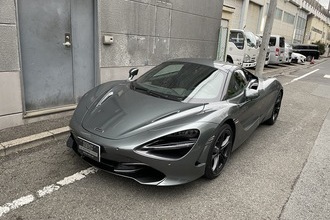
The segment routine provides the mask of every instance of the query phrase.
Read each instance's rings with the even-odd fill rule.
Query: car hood
[[[182,116],[195,114],[203,110],[203,104],[198,104],[184,103],[155,97],[129,89],[129,84],[120,84],[110,89],[95,102],[87,112],[84,117],[82,124],[85,129],[92,133],[105,138],[112,139],[120,139],[128,137],[150,129],[153,124],[159,124],[160,121],[166,121],[170,117],[174,115],[182,114]]]

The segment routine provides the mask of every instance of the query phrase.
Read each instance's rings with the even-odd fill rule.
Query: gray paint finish
[[[17,33],[16,26],[12,25],[1,25],[0,23],[0,31],[1,35],[0,42],[0,71],[10,71],[19,70],[18,47]]]

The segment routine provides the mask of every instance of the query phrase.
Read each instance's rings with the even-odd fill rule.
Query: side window
[[[244,73],[242,70],[236,70],[232,75],[228,88],[228,89],[226,97],[228,99],[233,97],[241,93],[245,88],[248,83],[248,82]]]
[[[270,37],[269,46],[272,47],[270,46],[275,46],[276,44],[276,37]]]
[[[252,32],[245,32],[245,34],[247,41],[248,46],[255,48],[258,48],[257,44],[257,40],[255,36]]]

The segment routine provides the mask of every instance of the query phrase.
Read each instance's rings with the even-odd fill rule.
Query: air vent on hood
[[[152,121],[153,122],[155,122],[167,117],[172,116],[170,115],[174,115],[180,112],[180,110],[176,111],[173,112],[169,113],[168,113],[157,118]]]

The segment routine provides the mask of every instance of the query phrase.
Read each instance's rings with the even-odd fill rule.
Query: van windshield
[[[244,47],[244,37],[243,33],[235,31],[230,31],[229,42],[231,42],[235,44],[238,49],[243,49]]]
[[[245,32],[245,34],[247,41],[248,46],[257,48],[258,44],[257,46],[257,40],[255,36],[252,32]]]

